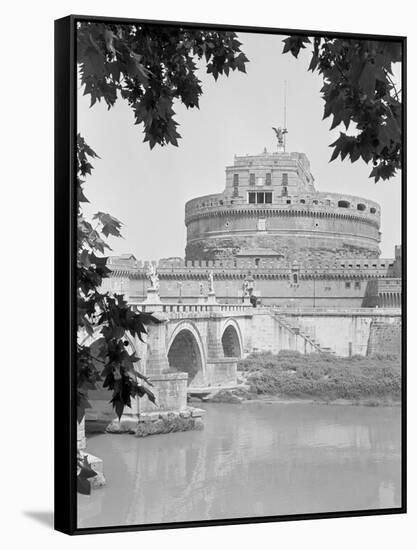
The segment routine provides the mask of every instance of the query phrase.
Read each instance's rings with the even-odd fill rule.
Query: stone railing
[[[401,308],[377,308],[373,307],[365,308],[352,308],[330,307],[321,307],[303,306],[299,307],[291,306],[275,307],[265,306],[260,309],[269,309],[276,313],[281,313],[287,316],[292,315],[296,316],[301,315],[317,315],[324,316],[328,315],[331,316],[333,315],[342,316],[346,315],[351,316],[401,316]]]
[[[185,314],[191,316],[214,312],[219,312],[230,315],[231,314],[245,314],[252,313],[253,307],[251,304],[232,304],[210,303],[172,303],[152,304],[141,302],[143,303],[132,303],[139,311],[146,312],[152,312],[157,310],[167,314],[179,314],[182,316]]]

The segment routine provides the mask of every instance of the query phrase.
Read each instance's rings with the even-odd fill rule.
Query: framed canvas
[[[405,225],[406,178],[405,174],[406,38],[400,37],[83,16],[71,16],[55,21],[55,237],[56,294],[55,505],[56,529],[71,534],[402,513],[406,512]]]

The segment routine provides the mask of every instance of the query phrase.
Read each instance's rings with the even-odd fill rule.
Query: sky
[[[322,120],[324,103],[320,96],[322,81],[319,75],[307,71],[311,54],[304,49],[297,60],[290,54],[282,54],[282,36],[247,33],[238,33],[241,48],[249,59],[246,74],[237,71],[219,78],[217,82],[201,68],[199,74],[203,89],[199,109],[187,109],[179,103],[175,104],[176,118],[182,138],[178,146],[156,147],[151,151],[143,141],[141,126],[134,125],[133,113],[125,101],[119,100],[110,111],[103,103],[90,107],[89,96],[82,96],[82,88],[78,88],[78,130],[101,158],[94,160],[94,172],[85,183],[85,192],[90,202],[83,210],[88,217],[97,211],[108,212],[123,222],[123,239],[109,238],[113,254],[134,253],[137,259],[156,260],[163,257],[184,256],[186,233],[184,222],[185,201],[199,196],[223,191],[225,186],[225,167],[233,164],[234,155],[261,153],[265,146],[270,152],[276,149],[276,140],[271,126],[283,126],[284,80],[287,87],[287,151],[304,152],[309,159],[317,190],[356,195],[378,202],[381,206],[381,257],[394,257],[394,244],[399,244],[401,237],[401,175],[384,182],[375,183],[368,177],[372,167],[359,160],[355,163],[338,159],[329,164],[332,149],[328,147],[343,130],[342,125],[330,132],[331,119]]]

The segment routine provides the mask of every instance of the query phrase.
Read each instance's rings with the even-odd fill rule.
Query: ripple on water
[[[238,405],[206,404],[205,430],[139,438],[129,435],[101,434],[88,439],[88,451],[103,459],[107,486],[88,497],[80,495],[78,501],[79,527],[94,527],[242,517],[397,507],[401,505],[401,440],[401,411],[399,407],[369,407],[254,403]]]

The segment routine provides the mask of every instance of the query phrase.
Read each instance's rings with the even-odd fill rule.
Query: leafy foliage
[[[77,60],[82,88],[91,99],[91,106],[103,100],[110,110],[119,98],[125,99],[133,110],[135,124],[143,124],[144,139],[150,146],[172,144],[177,146],[179,136],[173,108],[174,100],[180,101],[188,108],[198,107],[202,92],[201,83],[197,76],[198,62],[205,59],[207,72],[217,80],[220,74],[229,75],[230,71],[245,71],[246,57],[240,50],[240,43],[233,32],[208,30],[201,31],[141,24],[120,25],[83,22],[77,26]],[[127,351],[126,334],[142,339],[148,324],[159,322],[152,315],[134,312],[121,295],[113,296],[99,291],[102,281],[109,273],[104,255],[110,248],[106,240],[108,236],[120,237],[122,223],[108,213],[99,212],[93,216],[94,226],[82,215],[81,204],[89,201],[84,192],[85,179],[93,171],[92,160],[99,157],[79,134],[77,140],[78,251],[77,256],[78,287],[77,294],[79,335],[95,336],[94,344],[79,344],[77,358],[78,418],[82,419],[88,403],[88,390],[96,387],[97,381],[105,379],[102,385],[113,392],[111,401],[120,418],[125,406],[130,406],[132,397],[146,395],[154,401],[149,381],[135,370],[134,364],[140,359]]]
[[[157,143],[162,146],[168,144],[178,145],[179,135],[173,107],[175,100],[179,100],[188,108],[199,107],[199,99],[202,93],[201,83],[196,74],[199,60],[205,60],[207,73],[212,74],[216,81],[221,74],[228,76],[230,71],[245,71],[245,65],[248,60],[240,48],[240,44],[234,32],[224,31],[187,29],[147,24],[113,24],[81,22],[77,30],[77,56],[82,86],[91,99],[91,106],[102,99],[110,109],[120,97],[126,100],[132,109],[136,124],[143,124],[145,142],[149,142],[151,150]]]
[[[395,175],[396,171],[401,168],[401,120],[402,110],[400,93],[396,88],[392,79],[392,65],[402,60],[401,42],[337,38],[310,38],[306,36],[290,36],[284,40],[283,53],[291,52],[293,56],[297,58],[301,49],[306,48],[306,44],[312,44],[312,55],[308,71],[316,71],[323,76],[324,84],[321,91],[325,104],[323,118],[333,117],[331,129],[338,127],[342,122],[347,130],[352,122],[356,128],[355,136],[340,132],[339,138],[329,146],[334,148],[330,161],[340,156],[343,161],[347,156],[353,163],[361,157],[367,164],[372,160],[373,168],[370,174],[375,180],[386,180]]]
[[[92,168],[91,159],[98,157],[79,134],[77,140],[77,185],[79,201],[78,205],[77,232],[77,318],[79,342],[94,335],[94,341],[87,344],[79,343],[77,353],[77,393],[78,421],[82,419],[89,404],[87,399],[89,389],[96,389],[96,382],[104,379],[103,386],[112,391],[111,401],[119,418],[122,414],[125,406],[130,406],[133,397],[146,395],[153,403],[156,399],[150,389],[151,383],[134,368],[139,359],[134,353],[128,353],[127,335],[142,340],[148,324],[160,322],[149,313],[134,312],[121,294],[113,296],[99,291],[103,280],[111,272],[106,266],[107,259],[103,254],[110,248],[106,241],[108,235],[120,236],[121,222],[109,214],[99,212],[92,217],[98,224],[94,227],[84,216],[81,209],[81,203],[86,201],[83,188],[85,175],[91,174]]]
[[[229,75],[230,71],[245,71],[246,57],[240,50],[240,43],[233,32],[188,30],[179,28],[137,24],[127,25],[81,22],[77,28],[77,59],[82,87],[91,100],[91,106],[103,100],[110,110],[119,97],[126,100],[134,112],[135,124],[143,124],[144,139],[150,146],[172,144],[177,146],[179,136],[173,110],[174,101],[179,100],[188,108],[198,107],[202,92],[201,83],[196,74],[199,60],[205,60],[207,71],[217,80],[220,74]],[[78,419],[82,419],[88,403],[88,390],[96,387],[97,381],[104,379],[103,386],[112,391],[112,402],[118,416],[122,415],[125,406],[130,406],[132,397],[147,395],[150,400],[155,401],[149,381],[135,370],[134,365],[140,359],[127,351],[126,334],[142,339],[148,324],[159,322],[152,315],[134,312],[121,295],[113,296],[99,291],[102,281],[109,273],[104,255],[110,248],[106,240],[110,236],[119,237],[122,223],[108,213],[99,212],[93,216],[94,226],[82,215],[81,204],[89,201],[84,192],[85,179],[93,171],[92,160],[99,157],[79,134],[77,140],[77,195],[78,199],[77,270],[78,274],[77,307],[79,335],[96,336],[93,344],[79,344],[77,358]]]
[[[77,61],[84,94],[90,95],[92,106],[102,100],[111,108],[119,97],[126,100],[133,111],[135,124],[143,124],[144,141],[149,143],[151,149],[156,145],[178,144],[179,135],[173,107],[175,100],[181,101],[187,108],[198,107],[202,92],[201,83],[196,75],[198,61],[205,59],[207,71],[217,80],[222,73],[228,76],[230,71],[245,71],[246,56],[240,51],[240,43],[233,32],[202,31],[147,25],[116,25],[84,22],[77,26]],[[125,406],[131,406],[131,398],[146,396],[154,403],[156,398],[150,388],[151,382],[134,367],[139,358],[127,350],[127,335],[142,339],[148,324],[160,322],[150,314],[134,312],[122,296],[99,292],[102,282],[109,274],[105,254],[110,248],[106,240],[109,236],[120,237],[122,223],[108,213],[98,212],[93,217],[94,227],[83,215],[82,204],[89,201],[84,192],[85,179],[93,170],[92,160],[99,157],[79,134],[77,140],[77,194],[78,206],[77,229],[77,319],[79,340],[77,354],[77,415],[80,422],[89,406],[88,390],[95,389],[98,381],[103,379],[103,386],[112,392],[111,402],[120,419]],[[77,490],[83,494],[91,494],[89,478],[96,475],[86,460],[78,456]],[[94,342],[87,344],[89,336],[94,336]]]

